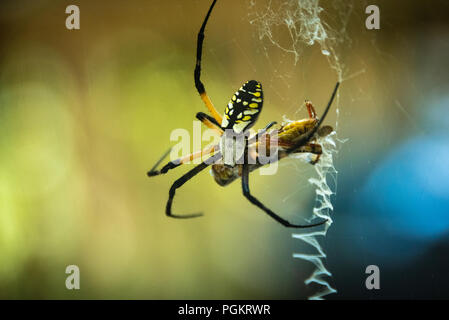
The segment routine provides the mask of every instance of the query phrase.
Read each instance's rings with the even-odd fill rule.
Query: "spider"
[[[212,116],[200,112],[196,114],[196,118],[209,128],[216,130],[221,136],[220,144],[209,147],[169,162],[159,170],[155,170],[170,152],[169,149],[147,174],[150,177],[166,173],[170,170],[199,157],[210,155],[210,157],[189,171],[173,183],[169,191],[169,196],[166,206],[166,215],[175,218],[191,218],[201,216],[202,213],[179,215],[172,213],[172,204],[176,190],[203,170],[212,165],[211,173],[218,184],[224,186],[241,177],[243,194],[249,201],[285,227],[300,228],[306,228],[318,226],[326,223],[327,219],[314,224],[305,225],[293,224],[282,218],[263,204],[251,194],[249,187],[249,173],[264,165],[257,158],[257,149],[263,145],[269,146],[273,138],[277,138],[278,144],[277,161],[293,153],[305,152],[315,154],[316,158],[310,163],[315,164],[322,152],[321,146],[314,142],[318,136],[325,136],[334,130],[330,126],[321,126],[321,125],[333,101],[339,86],[337,82],[327,106],[321,118],[317,117],[311,102],[305,101],[310,118],[292,122],[282,126],[278,131],[267,131],[277,122],[272,122],[253,136],[248,138],[249,130],[254,124],[260,114],[263,103],[263,93],[261,83],[255,80],[247,81],[232,97],[225,109],[224,118],[219,114],[213,105],[200,78],[203,41],[205,27],[217,0],[213,0],[200,29],[197,40],[196,66],[194,72],[195,86],[202,100]],[[234,154],[230,156],[229,147],[239,149],[232,137],[245,135],[238,155]],[[252,162],[248,159],[257,159]]]

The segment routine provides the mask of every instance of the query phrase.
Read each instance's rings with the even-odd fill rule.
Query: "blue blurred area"
[[[430,135],[412,138],[395,149],[372,173],[362,190],[360,201],[371,208],[370,212],[374,215],[373,219],[379,219],[386,227],[393,226],[396,233],[400,236],[416,238],[420,240],[433,240],[439,237],[449,230],[449,140],[447,136],[439,135]]]
[[[336,228],[330,231],[327,241],[329,270],[333,270],[335,285],[339,289],[339,296],[331,297],[336,299],[355,298],[359,299],[434,298],[446,296],[446,290],[449,280],[445,277],[449,260],[447,253],[449,248],[449,138],[444,128],[445,112],[437,112],[442,115],[439,119],[421,118],[427,134],[413,136],[395,147],[377,165],[374,169],[365,168],[369,174],[359,190],[356,181],[346,182],[346,186],[353,186],[353,196],[340,198],[339,212],[345,213],[336,220]],[[363,284],[366,276],[363,271],[370,263],[379,266],[381,273],[381,290],[377,292],[366,290]]]

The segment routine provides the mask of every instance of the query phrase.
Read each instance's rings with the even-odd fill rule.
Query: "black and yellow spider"
[[[277,161],[292,153],[305,152],[316,154],[316,159],[311,163],[316,163],[322,151],[321,146],[314,142],[318,136],[325,136],[334,130],[328,126],[320,127],[332,103],[340,83],[337,83],[322,117],[318,120],[311,102],[306,102],[310,118],[289,123],[283,126],[277,131],[267,132],[276,122],[272,122],[257,134],[252,137],[248,138],[249,128],[253,126],[261,111],[263,103],[263,93],[261,84],[254,80],[246,82],[232,97],[226,108],[223,118],[216,110],[206,92],[203,84],[200,80],[202,49],[206,24],[217,0],[213,0],[198,34],[196,65],[194,72],[195,86],[212,117],[202,112],[197,113],[196,117],[208,127],[218,131],[222,138],[220,144],[199,151],[169,162],[159,170],[155,170],[168,154],[168,152],[162,157],[148,173],[148,177],[164,174],[168,171],[194,159],[207,155],[211,156],[174,182],[169,191],[169,197],[166,207],[166,215],[175,218],[189,218],[201,216],[201,213],[185,215],[174,215],[171,209],[176,190],[211,164],[213,177],[219,185],[224,186],[241,177],[243,193],[248,200],[284,226],[298,228],[307,228],[324,224],[327,220],[308,225],[301,225],[293,224],[282,218],[264,205],[249,192],[249,173],[263,165],[257,158],[257,150],[263,144],[269,147],[272,138],[276,135],[278,146]],[[239,156],[224,157],[229,153],[227,149],[228,142],[238,135],[246,135],[242,151]],[[256,161],[250,161],[250,150],[253,150],[252,157],[256,157]],[[227,133],[231,133],[229,139]]]

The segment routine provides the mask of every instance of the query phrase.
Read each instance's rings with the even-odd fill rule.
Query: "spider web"
[[[273,48],[293,57],[292,62],[293,67],[301,63],[301,59],[315,46],[318,46],[321,52],[326,58],[331,72],[335,74],[339,82],[343,81],[345,68],[340,60],[339,49],[342,44],[346,45],[351,42],[345,30],[353,8],[352,3],[342,0],[334,1],[322,5],[319,0],[284,0],[280,1],[264,0],[249,0],[248,21],[256,28],[262,51],[268,58]],[[320,231],[293,233],[292,237],[303,241],[313,247],[314,253],[309,254],[301,253],[293,253],[293,258],[303,259],[312,263],[315,269],[311,275],[304,281],[307,285],[313,283],[320,285],[321,289],[308,299],[322,299],[326,295],[337,292],[328,282],[327,277],[331,276],[324,263],[326,255],[318,240],[326,236],[328,229],[332,223],[331,215],[333,208],[331,197],[336,195],[337,187],[337,171],[334,165],[334,161],[340,145],[344,140],[338,138],[339,98],[337,93],[335,104],[336,116],[335,131],[328,136],[317,141],[323,146],[323,153],[319,161],[315,166],[315,176],[307,180],[315,189],[316,198],[311,220],[315,218],[324,218],[329,220]],[[292,155],[300,161],[309,161],[305,155]],[[284,116],[284,122],[290,122]]]

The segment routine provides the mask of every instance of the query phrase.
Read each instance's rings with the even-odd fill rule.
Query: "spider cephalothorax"
[[[305,102],[310,118],[292,122],[282,126],[279,130],[267,131],[277,122],[272,122],[253,136],[249,136],[249,130],[255,123],[261,111],[263,103],[263,96],[262,85],[254,80],[247,81],[232,97],[225,109],[223,117],[217,112],[205,90],[204,86],[200,79],[201,71],[201,61],[205,27],[217,0],[213,0],[198,34],[197,49],[197,60],[194,75],[196,89],[212,116],[200,112],[195,116],[208,127],[217,131],[221,136],[219,144],[169,162],[159,170],[155,170],[168,154],[168,151],[148,173],[148,176],[154,176],[165,173],[170,170],[199,157],[210,155],[210,157],[175,181],[169,191],[169,197],[166,207],[166,215],[175,218],[189,218],[196,217],[203,214],[174,215],[171,209],[176,190],[197,174],[212,164],[212,173],[216,182],[223,187],[240,178],[242,179],[242,190],[245,197],[253,204],[261,209],[278,222],[287,227],[304,228],[317,226],[323,224],[326,220],[313,224],[307,225],[292,224],[275,213],[264,205],[249,192],[249,173],[265,164],[259,161],[258,149],[263,145],[265,150],[276,140],[278,147],[276,161],[286,157],[293,153],[305,152],[315,154],[316,158],[311,163],[317,163],[322,152],[321,146],[315,142],[318,136],[325,136],[332,131],[332,127],[321,125],[331,105],[337,91],[339,82],[335,87],[330,100],[321,118],[319,120],[311,103],[307,101]]]

